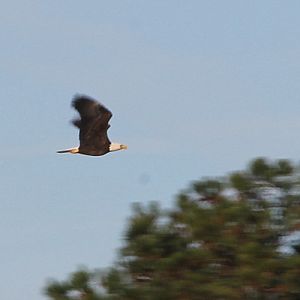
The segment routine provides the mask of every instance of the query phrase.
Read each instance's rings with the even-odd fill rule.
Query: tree
[[[280,252],[283,238],[300,229],[300,182],[296,168],[288,160],[269,161],[263,158],[258,158],[250,163],[246,170],[233,173],[222,178],[206,179],[193,183],[190,188],[178,195],[175,206],[172,210],[164,211],[154,202],[145,207],[135,203],[125,235],[125,245],[121,250],[118,262],[107,272],[100,274],[91,271],[81,270],[74,272],[66,282],[50,282],[45,290],[47,295],[54,300],[84,299],[88,300],[117,299],[156,300],[231,299],[300,299],[300,240],[289,247],[288,253]],[[96,289],[92,281],[97,282],[101,289]]]

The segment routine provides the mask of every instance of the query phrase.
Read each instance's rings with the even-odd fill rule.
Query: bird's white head
[[[125,150],[128,148],[127,145],[116,143],[111,143],[109,147],[109,151],[112,152],[112,151]]]

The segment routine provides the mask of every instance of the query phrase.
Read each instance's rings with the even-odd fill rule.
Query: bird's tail
[[[58,153],[70,153],[74,154],[79,152],[79,148],[77,146],[76,148],[72,148],[64,150],[60,150],[56,152]]]

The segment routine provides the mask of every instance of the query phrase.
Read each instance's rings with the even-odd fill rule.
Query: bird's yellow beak
[[[123,145],[123,144],[119,147],[122,147],[120,148],[124,150],[128,149],[127,145]]]

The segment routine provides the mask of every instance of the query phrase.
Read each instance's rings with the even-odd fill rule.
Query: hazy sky
[[[44,299],[41,290],[48,278],[63,279],[80,265],[96,268],[109,266],[116,258],[133,202],[161,201],[163,207],[171,206],[177,192],[187,187],[191,181],[206,175],[221,175],[232,170],[243,168],[253,157],[288,158],[298,162],[300,154],[300,37],[300,1],[245,1],[141,0],[83,1],[69,0],[21,1],[11,0],[1,4],[0,33],[1,41],[0,70],[0,134],[1,138],[0,157],[1,200],[0,205],[0,298],[7,300],[27,299],[34,300]],[[128,150],[96,158],[76,155],[57,155],[55,150],[78,145],[78,131],[68,123],[76,114],[69,106],[74,93],[85,93],[102,101],[114,114],[109,132],[111,140],[127,144]]]

